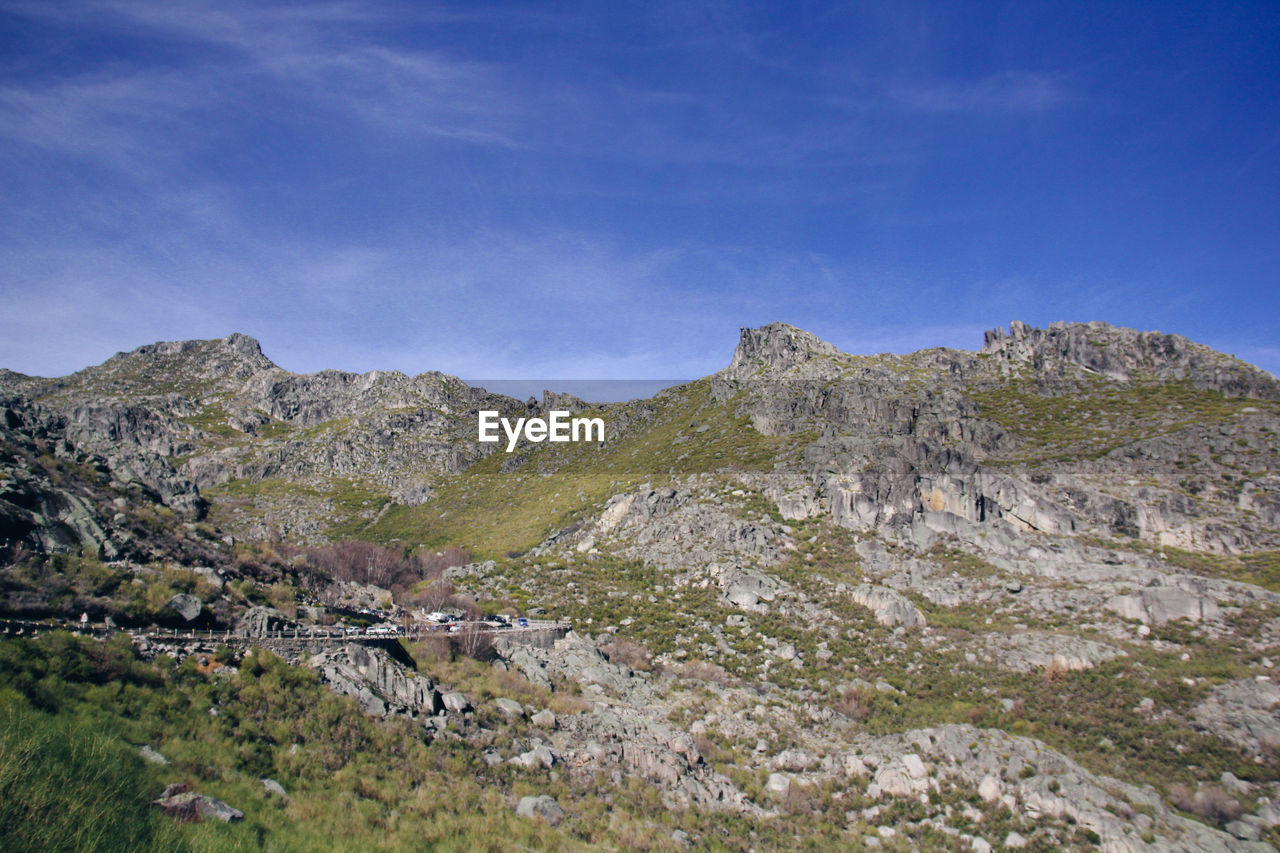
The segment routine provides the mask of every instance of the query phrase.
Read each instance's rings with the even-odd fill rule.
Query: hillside
[[[536,848],[855,849],[1271,849],[1280,839],[1280,691],[1272,680],[1280,635],[1280,382],[1261,370],[1181,337],[1093,323],[995,329],[975,352],[936,348],[905,355],[852,356],[800,329],[779,323],[744,331],[724,370],[641,401],[595,405],[554,393],[521,403],[438,373],[292,374],[274,365],[250,337],[152,344],[57,380],[0,371],[0,616],[45,621],[88,613],[93,623],[230,630],[251,636],[351,621],[362,607],[401,619],[430,608],[550,615],[574,627],[552,646],[403,640],[398,652],[353,645],[308,656],[218,648],[219,666],[124,642],[4,639],[0,697],[28,732],[55,725],[60,739],[89,737],[64,721],[90,717],[118,744],[150,743],[173,763],[130,770],[157,788],[178,781],[215,792],[245,813],[242,822],[174,827],[144,813],[129,829],[200,849],[234,846],[313,849],[318,836],[345,845],[407,850],[416,835],[459,850],[509,837]],[[605,442],[523,443],[513,452],[475,441],[478,411],[535,417],[554,408],[604,419]],[[512,809],[531,795],[555,797],[532,819]],[[291,794],[282,800],[264,795],[258,777],[277,779]],[[314,836],[334,808],[360,815]],[[469,822],[446,817],[439,798],[474,815]],[[388,756],[379,768],[350,739]],[[273,689],[315,711],[290,710]]]

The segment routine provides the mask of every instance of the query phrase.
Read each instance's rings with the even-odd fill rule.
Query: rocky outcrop
[[[1040,330],[1014,320],[1008,332],[999,328],[986,333],[981,353],[1008,364],[1025,364],[1042,376],[1065,376],[1069,367],[1074,366],[1118,382],[1148,376],[1164,381],[1189,380],[1197,387],[1221,392],[1228,396],[1242,396],[1263,399],[1280,399],[1280,390],[1274,378],[1250,365],[1190,341],[1182,336],[1120,328],[1099,322],[1085,324],[1058,322]]]
[[[1256,755],[1275,750],[1280,744],[1280,685],[1265,677],[1254,679],[1243,679],[1216,686],[1208,697],[1192,709],[1192,716],[1198,726],[1224,739],[1238,744]]]
[[[776,322],[756,329],[745,328],[741,330],[740,340],[730,365],[720,374],[723,378],[736,381],[749,380],[779,372],[801,373],[808,378],[832,378],[839,375],[840,362],[846,357],[834,346],[810,333],[784,323]]]
[[[926,625],[925,616],[903,595],[889,588],[868,584],[862,584],[848,590],[849,597],[858,604],[872,610],[877,622],[888,627],[898,627],[910,628]]]
[[[110,427],[99,424],[107,433],[98,433],[93,427],[71,424],[66,417],[22,398],[0,399],[0,543],[42,554],[82,550],[108,560],[146,553],[146,544],[136,541],[133,520],[119,509],[133,501],[143,505],[160,502],[190,521],[200,518],[206,506],[195,487],[153,450],[110,438]]]
[[[915,797],[949,784],[978,793],[980,798],[1035,821],[1064,820],[1097,834],[1099,849],[1120,851],[1150,849],[1148,842],[1164,850],[1243,851],[1268,849],[1267,845],[1253,844],[1176,814],[1149,788],[1142,788],[1092,773],[1060,753],[1033,739],[965,725],[947,725],[869,740],[845,758],[849,773],[869,778],[868,793],[878,797]]]
[[[254,606],[245,611],[236,622],[235,631],[241,636],[251,638],[267,638],[281,631],[293,628],[295,623],[287,618],[280,610],[266,606]]]
[[[414,718],[433,717],[446,709],[445,699],[430,680],[416,674],[406,672],[391,661],[382,650],[357,644],[349,644],[342,648],[325,651],[310,658],[307,665],[318,671],[334,692],[354,697],[365,711],[374,716],[398,715]],[[463,704],[454,698],[455,706]]]
[[[1013,634],[996,634],[987,638],[987,645],[1001,666],[1020,672],[1030,672],[1040,669],[1054,669],[1062,672],[1092,669],[1099,663],[1125,655],[1123,651],[1100,642],[1069,635],[1027,631]]]
[[[1221,611],[1215,600],[1201,592],[1195,592],[1176,587],[1157,586],[1145,588],[1136,593],[1113,597],[1105,605],[1123,618],[1137,620],[1145,624],[1161,624],[1168,621],[1185,618],[1193,622],[1217,618]],[[1204,588],[1206,584],[1189,581],[1193,585]]]
[[[522,672],[533,683],[551,689],[556,683],[575,682],[585,688],[584,694],[598,699],[591,711],[567,715],[535,715],[532,721],[550,732],[549,758],[587,779],[601,772],[620,785],[625,776],[638,775],[661,786],[667,800],[673,804],[707,806],[746,810],[754,808],[731,782],[705,764],[690,735],[665,721],[663,708],[649,682],[628,667],[613,662],[581,636],[571,632],[549,649],[539,649],[500,639],[495,648],[508,664]],[[526,756],[518,756],[520,764],[548,763],[531,750]]]
[[[747,571],[749,567],[766,567],[777,564],[786,552],[789,538],[782,526],[765,520],[749,520],[737,516],[727,507],[692,489],[665,488],[658,491],[643,485],[638,491],[613,496],[594,523],[584,527],[578,534],[578,551],[588,551],[607,538],[615,542],[614,549],[628,557],[669,570],[704,575],[706,567],[717,566],[715,574],[728,596],[731,587],[740,586],[758,594],[762,586],[778,587],[776,581],[764,581]],[[722,576],[719,567],[729,567]]]

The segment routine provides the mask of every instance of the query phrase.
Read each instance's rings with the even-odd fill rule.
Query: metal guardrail
[[[263,635],[251,637],[228,630],[198,629],[161,629],[137,631],[83,623],[61,623],[33,620],[0,620],[0,636],[28,636],[55,631],[64,631],[95,636],[125,633],[135,640],[143,639],[156,642],[192,642],[197,641],[233,643],[267,639],[274,640],[294,640],[310,642],[362,642],[376,640],[456,635],[470,631],[451,632],[448,625],[414,625],[407,630],[401,627],[383,632],[348,633],[345,629],[311,626],[269,631]],[[570,623],[553,620],[528,620],[528,624],[500,628],[478,622],[451,623],[474,627],[474,632],[505,636],[538,631],[570,629]]]

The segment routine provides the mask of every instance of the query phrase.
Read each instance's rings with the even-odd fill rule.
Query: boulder
[[[279,783],[272,779],[263,777],[260,782],[268,793],[278,796],[282,798],[288,799],[288,796],[284,788]]]
[[[168,815],[186,821],[197,822],[204,819],[215,819],[227,822],[241,820],[244,816],[242,812],[219,800],[188,790],[186,785],[173,784],[166,787],[159,798],[152,802]]]
[[[184,622],[191,622],[199,617],[203,609],[200,599],[193,595],[187,594],[177,594],[168,600],[162,609],[166,612],[178,615]]]
[[[512,719],[519,719],[524,717],[524,710],[520,703],[507,698],[496,698],[495,705],[497,709],[505,718]]]
[[[857,603],[874,611],[876,622],[888,627],[901,626],[908,628],[926,625],[925,616],[906,598],[900,593],[887,587],[869,584],[861,584],[849,590],[849,595]]]
[[[516,814],[523,817],[532,818],[541,818],[553,826],[559,823],[565,816],[565,812],[553,797],[545,795],[538,796],[526,796],[521,798],[516,808]]]
[[[472,706],[468,698],[463,694],[459,692],[444,693],[441,697],[445,710],[454,713],[464,713],[471,710]]]

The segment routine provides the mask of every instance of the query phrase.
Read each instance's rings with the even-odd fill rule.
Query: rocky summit
[[[274,365],[251,337],[147,345],[57,380],[0,371],[0,705],[13,755],[47,728],[72,758],[51,764],[67,802],[114,802],[106,826],[135,812],[152,841],[177,847],[538,849],[1265,850],[1280,844],[1280,381],[1253,366],[1178,336],[1095,324],[1013,325],[988,332],[976,352],[937,348],[904,355],[855,356],[783,322],[746,330],[724,370],[641,401],[593,405],[554,391],[522,403],[439,373],[293,374]],[[606,440],[502,446],[476,441],[477,413],[544,418],[554,409],[603,419]],[[101,797],[112,772],[135,780]]]

